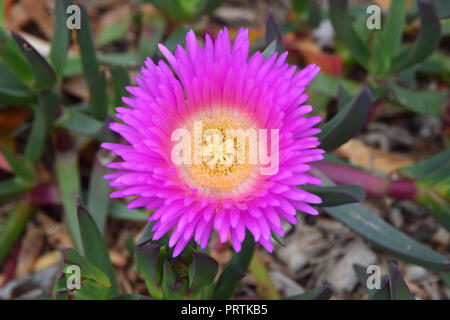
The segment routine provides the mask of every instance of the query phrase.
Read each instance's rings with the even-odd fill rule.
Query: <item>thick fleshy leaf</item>
[[[375,289],[372,296],[371,297],[372,300],[390,300],[390,292],[389,279],[388,275],[386,275],[382,278],[384,279],[381,281],[380,289]]]
[[[81,11],[81,15],[80,20],[81,28],[77,30],[77,36],[78,44],[80,48],[81,56],[81,60],[84,74],[89,87],[91,89],[97,76],[101,72],[97,61],[96,54],[91,31],[89,18],[85,6],[80,6]]]
[[[80,255],[73,249],[63,250],[63,260],[66,265],[63,271],[57,279],[53,291],[53,296],[59,300],[71,300],[75,299],[84,300],[103,300],[110,299],[111,295],[111,285],[107,276],[98,268],[84,257]],[[66,285],[75,271],[74,266],[79,266],[81,285],[79,289],[76,288],[70,289]]]
[[[211,257],[204,253],[198,252],[193,252],[193,261],[190,265],[189,270],[189,288],[186,294],[187,298],[194,298],[199,294],[202,289],[212,284],[217,274],[218,270],[218,263]]]
[[[168,262],[168,260],[164,260],[163,272],[162,281],[161,285],[165,301],[166,300],[181,300],[188,289],[189,282],[187,277],[181,276],[179,271],[175,265]]]
[[[5,200],[17,195],[21,193],[29,190],[33,188],[34,184],[35,183],[30,183],[23,180],[17,177],[14,177],[0,182],[0,200]]]
[[[88,260],[102,270],[109,278],[111,282],[111,287],[112,293],[117,293],[117,284],[114,272],[114,270],[105,241],[97,225],[91,215],[78,200],[77,207],[77,213],[84,254]]]
[[[23,180],[33,182],[36,178],[36,173],[35,173],[31,162],[26,159],[22,159],[6,147],[4,146],[0,146],[0,151],[10,166],[14,175],[18,177]]]
[[[67,14],[66,11],[68,6],[72,4],[72,0],[55,0],[54,3],[55,10],[54,11],[54,26],[53,28],[54,32],[51,41],[51,48],[50,57],[53,66],[58,76],[61,76],[62,74],[67,57],[67,55],[69,44],[69,38],[70,32],[66,25]]]
[[[160,258],[160,246],[156,244],[146,244],[142,245],[137,245],[135,249],[136,269],[143,275],[148,290],[152,297],[158,299],[162,299],[163,295],[160,285],[158,281],[159,278],[158,273],[158,265]],[[162,260],[161,263],[162,266]]]
[[[428,56],[432,54],[439,45],[440,37],[440,23],[434,7],[431,3],[421,0],[418,1],[419,12],[421,23],[421,27],[419,35],[415,43],[409,47],[405,48],[402,52],[393,59],[392,64],[392,71],[397,72],[425,60]]]
[[[369,212],[363,205],[355,203],[356,204],[349,204],[333,207],[327,207],[323,209],[333,217],[354,231],[381,248],[406,261],[420,265],[433,270],[450,271],[450,262],[448,258],[436,252],[430,248],[418,242],[395,228],[376,215]]]
[[[72,131],[89,135],[96,135],[100,131],[104,124],[96,119],[86,114],[81,111],[74,108],[64,108],[63,113],[58,119],[55,124],[58,126],[66,129]]]
[[[412,179],[420,179],[435,173],[440,169],[449,164],[450,164],[450,148],[440,153],[431,157],[418,162],[410,166],[405,167],[399,170],[400,174]]]
[[[239,282],[245,275],[245,273],[239,265],[231,263],[223,270],[220,276],[215,285],[213,290],[211,299],[216,300],[227,300],[231,298]]]
[[[25,149],[25,154],[26,158],[32,161],[36,161],[40,159],[43,153],[47,138],[48,138],[57,110],[58,104],[57,96],[52,92],[41,92],[39,95],[39,105],[34,106],[34,116],[31,129]]]
[[[309,290],[301,294],[287,297],[286,297],[281,300],[329,300],[332,295],[332,292],[329,286],[325,285],[325,286]]]
[[[152,240],[154,233],[155,232],[151,230],[155,222],[151,221],[152,222],[148,222],[141,235],[141,236],[135,245],[139,246],[152,242],[153,244],[157,244],[161,246],[167,246],[168,244],[169,239],[169,235],[167,234],[155,241]]]
[[[3,225],[0,231],[0,267],[8,255],[13,244],[17,241],[25,227],[29,217],[30,217],[33,210],[33,206],[25,201],[21,201],[16,208],[11,211]]]
[[[101,71],[96,77],[93,82],[90,88],[90,95],[89,108],[91,115],[95,118],[100,121],[104,121],[106,117],[108,110],[108,100],[106,84],[106,76],[104,71]]]
[[[381,33],[377,34],[383,38],[382,43],[387,55],[390,59],[397,55],[400,50],[401,45],[404,26],[405,22],[406,8],[406,0],[396,0],[391,3],[388,14]]]
[[[321,142],[321,148],[325,150],[330,151],[335,149],[356,135],[364,126],[370,114],[372,103],[371,95],[369,89],[365,88],[329,121],[321,127],[322,131],[318,136],[318,137]]]
[[[112,82],[114,91],[114,93],[113,106],[116,107],[122,104],[122,97],[128,96],[128,93],[125,88],[127,86],[130,84],[130,80],[129,76],[128,71],[125,67],[121,66],[117,66],[111,69]]]
[[[0,99],[4,105],[26,105],[34,103],[37,101],[37,95],[33,92],[7,68],[3,61],[0,58]]]
[[[426,91],[410,90],[402,87],[394,83],[391,83],[391,88],[395,96],[395,100],[408,109],[421,114],[438,115],[442,113],[444,109],[445,105],[448,100],[448,92],[442,91],[435,91],[437,92],[430,91]]]
[[[318,206],[326,207],[335,206],[356,202],[360,202],[365,199],[366,194],[365,190],[361,187],[356,185],[341,185],[337,186],[330,186],[326,187],[322,186],[302,186],[301,188],[306,191],[310,192],[317,195],[322,199],[322,203],[318,204]]]
[[[265,49],[262,53],[266,60],[276,51],[277,47],[277,41],[275,40],[273,40]]]
[[[144,211],[136,209],[127,209],[127,205],[125,203],[117,201],[110,201],[109,216],[110,217],[116,219],[126,220],[133,221],[139,221],[143,222],[148,220],[149,216],[149,215],[144,212]]]
[[[23,81],[27,83],[32,80],[32,76],[29,65],[25,57],[22,52],[19,48],[16,42],[4,29],[0,27],[0,55],[2,58],[5,64],[14,75]]]
[[[370,289],[367,284],[367,281],[370,275],[371,274],[367,273],[367,268],[363,266],[358,264],[354,264],[353,267],[354,270],[357,276],[360,283],[365,289],[370,298],[372,298],[376,290],[377,289]]]
[[[317,92],[330,97],[337,97],[339,92],[339,88],[341,87],[352,94],[356,94],[364,88],[360,84],[344,78],[342,77],[336,77],[332,76],[322,73],[318,73],[314,79],[310,82],[309,88]]]
[[[100,231],[103,232],[108,212],[110,201],[109,195],[110,191],[109,183],[103,177],[108,171],[104,164],[104,163],[108,161],[105,157],[104,152],[98,151],[93,162],[89,183],[89,188],[87,196],[87,207]]]
[[[111,282],[107,275],[99,268],[96,266],[85,257],[80,255],[75,249],[70,248],[63,250],[63,259],[65,264],[70,265],[78,265],[81,270],[81,278],[86,279],[90,279],[95,281],[102,285],[107,287],[111,286]]]
[[[362,65],[367,68],[368,64],[369,51],[367,47],[358,36],[353,28],[350,17],[348,13],[348,7],[347,0],[329,0],[328,2],[330,10],[329,13],[332,24],[336,33],[340,39],[349,50],[357,61]]]
[[[81,186],[79,169],[78,164],[78,157],[76,153],[72,152],[68,152],[66,153],[61,153],[56,155],[56,174],[61,197],[63,205],[65,218],[72,241],[76,250],[81,253],[84,254],[79,225],[77,213],[76,201],[80,195]]]
[[[154,12],[146,13],[148,12],[142,12],[141,19],[141,34],[139,38],[138,51],[139,55],[139,59],[142,63],[147,57],[153,57],[157,51],[158,45],[161,41],[165,31],[166,30],[167,20],[162,14],[158,14]]]
[[[389,265],[389,271],[390,292],[391,300],[414,300],[414,297],[409,289],[406,284],[398,268],[392,261]]]
[[[250,264],[253,254],[255,245],[254,240],[251,234],[248,231],[247,233],[240,252],[235,252],[230,262],[223,270],[213,288],[211,298],[221,300],[226,300],[231,298],[239,282],[245,274]]]
[[[166,4],[167,6],[168,12],[171,18],[178,21],[186,20],[190,19],[194,17],[199,13],[200,13],[203,7],[206,0],[167,0]]]
[[[275,19],[275,18],[271,12],[270,12],[266,21],[265,39],[265,43],[267,47],[268,46],[274,41],[276,41],[276,50],[279,54],[285,51],[285,48],[282,41],[282,37],[281,32]]]
[[[36,90],[41,91],[46,90],[51,88],[55,85],[56,81],[56,74],[52,68],[45,59],[39,53],[36,49],[21,36],[18,33],[12,32],[12,35],[28,62],[30,67],[31,72],[33,76],[33,81],[32,85]]]

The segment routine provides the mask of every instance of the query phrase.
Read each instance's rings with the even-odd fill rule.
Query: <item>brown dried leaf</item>
[[[382,151],[366,145],[362,142],[356,139],[352,139],[336,150],[337,154],[349,160],[353,164],[364,168],[368,170],[375,170],[387,174],[405,166],[413,164],[413,160],[402,155],[394,153],[390,153]]]

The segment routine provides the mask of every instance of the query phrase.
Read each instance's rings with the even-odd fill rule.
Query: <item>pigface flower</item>
[[[160,61],[156,64],[149,58],[136,79],[137,86],[127,88],[133,98],[122,98],[127,107],[117,107],[117,116],[123,123],[111,123],[110,128],[120,134],[129,144],[104,143],[102,147],[112,151],[124,160],[108,164],[109,168],[119,170],[106,176],[112,187],[119,188],[111,194],[111,198],[136,197],[127,208],[144,207],[155,210],[149,219],[154,222],[154,241],[170,231],[169,247],[175,246],[173,255],[177,257],[192,237],[205,249],[213,229],[217,231],[221,243],[230,240],[235,251],[239,251],[248,228],[256,241],[272,252],[271,231],[283,237],[281,218],[296,225],[296,210],[315,215],[318,211],[309,205],[321,202],[320,198],[301,189],[304,184],[321,184],[320,180],[306,173],[311,168],[307,163],[322,159],[323,150],[317,149],[319,142],[315,135],[321,130],[313,127],[321,120],[319,116],[305,117],[313,108],[303,104],[307,99],[305,87],[319,71],[319,66],[310,65],[296,73],[296,67],[286,64],[287,51],[279,55],[275,53],[266,59],[259,51],[249,57],[248,29],[240,29],[234,42],[230,43],[228,31],[223,29],[214,42],[209,35],[205,36],[204,45],[200,46],[193,31],[188,32],[186,39],[186,51],[180,44],[173,55],[163,44],[158,47],[168,62]]]

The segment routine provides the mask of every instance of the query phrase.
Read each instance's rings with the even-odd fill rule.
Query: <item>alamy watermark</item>
[[[81,288],[81,271],[79,266],[77,265],[69,265],[65,270],[66,275],[67,274],[71,274],[67,277],[66,285],[68,290],[80,290]]]

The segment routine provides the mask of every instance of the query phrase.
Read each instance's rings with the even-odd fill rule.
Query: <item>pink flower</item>
[[[123,161],[110,163],[108,167],[119,171],[106,175],[112,187],[121,188],[111,194],[112,198],[136,196],[127,208],[145,207],[156,210],[148,220],[153,221],[154,241],[172,230],[168,246],[175,247],[173,255],[178,256],[192,237],[202,248],[206,248],[212,229],[216,230],[222,243],[229,239],[235,251],[240,251],[247,229],[252,233],[254,240],[272,252],[271,231],[283,237],[281,218],[296,225],[296,210],[315,215],[319,212],[308,204],[321,203],[320,198],[297,187],[304,184],[321,184],[320,180],[306,173],[311,168],[307,163],[323,159],[323,150],[317,148],[320,143],[314,135],[321,131],[313,127],[321,120],[320,116],[304,117],[313,107],[303,104],[309,97],[303,93],[307,85],[319,71],[319,66],[310,65],[296,73],[296,67],[286,64],[287,51],[281,54],[274,53],[267,60],[259,51],[249,58],[248,29],[240,29],[235,40],[231,45],[228,30],[220,31],[214,43],[206,34],[204,45],[200,47],[192,29],[186,36],[186,51],[180,44],[173,55],[163,44],[158,47],[169,63],[160,60],[156,66],[150,58],[145,63],[146,67],[141,70],[142,77],[136,77],[137,87],[126,87],[133,97],[122,99],[129,108],[117,107],[117,117],[124,123],[111,123],[110,128],[120,134],[129,144],[105,143],[101,146],[122,157]],[[197,163],[174,163],[173,158],[174,143],[172,133],[179,128],[195,135],[195,122],[201,121],[204,129],[218,129],[220,133],[232,128],[252,130],[266,129],[270,132],[279,132],[274,137],[268,133],[267,155],[278,161],[276,170],[263,173],[271,164],[260,162],[251,164],[247,155],[243,163],[227,155],[206,157],[201,155]],[[203,139],[198,143],[188,140],[193,147],[200,145],[214,153],[216,145],[206,145]],[[279,142],[276,151],[270,148],[277,136]],[[182,155],[196,155],[183,151]],[[247,145],[243,150],[251,152]]]

